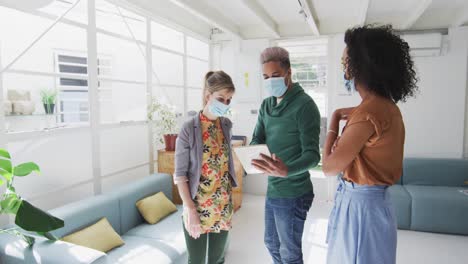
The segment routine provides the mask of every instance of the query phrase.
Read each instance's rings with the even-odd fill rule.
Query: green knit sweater
[[[295,83],[278,105],[276,97],[269,97],[263,101],[259,114],[251,145],[260,144],[267,144],[271,152],[275,154],[284,161],[289,170],[288,177],[282,178],[269,176],[268,185],[267,196],[271,198],[292,198],[299,197],[314,190],[310,178],[309,170],[317,165],[320,160],[319,140],[320,128],[320,114],[316,105],[312,98],[304,92],[303,88],[297,83]]]

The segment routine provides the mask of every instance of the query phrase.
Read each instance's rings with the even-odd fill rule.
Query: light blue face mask
[[[222,103],[216,99],[214,99],[209,103],[208,108],[209,112],[213,114],[214,116],[219,117],[226,115],[230,109],[230,106],[223,103]]]
[[[346,75],[344,75],[344,83],[346,88],[348,92],[353,92],[357,91],[355,85],[354,78],[350,80],[346,79]]]
[[[285,83],[285,78],[283,77],[272,77],[265,80],[264,81],[264,86],[271,96],[279,97],[283,96],[286,92],[287,91],[287,87]]]

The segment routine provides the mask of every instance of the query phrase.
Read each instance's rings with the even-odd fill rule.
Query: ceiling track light
[[[305,19],[303,20],[307,20],[308,19],[308,15],[302,4],[303,3],[299,0],[298,0],[299,6],[300,4],[300,9],[298,13]]]

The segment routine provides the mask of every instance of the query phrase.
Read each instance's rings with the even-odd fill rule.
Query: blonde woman
[[[224,263],[224,251],[231,226],[231,220],[233,212],[233,206],[231,196],[233,187],[237,186],[231,152],[231,131],[232,125],[231,121],[223,116],[227,113],[235,90],[232,80],[229,75],[222,71],[211,71],[206,74],[203,95],[203,110],[185,123],[181,130],[176,143],[175,166],[175,172],[174,179],[184,204],[183,223],[190,264],[205,264],[207,254],[209,264]]]

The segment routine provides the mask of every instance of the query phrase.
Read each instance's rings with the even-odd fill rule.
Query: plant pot
[[[175,147],[177,136],[177,134],[165,134],[164,136],[165,146],[165,150],[168,151],[175,151]]]
[[[42,104],[44,105],[45,113],[48,114],[53,114],[54,112],[55,104]]]

